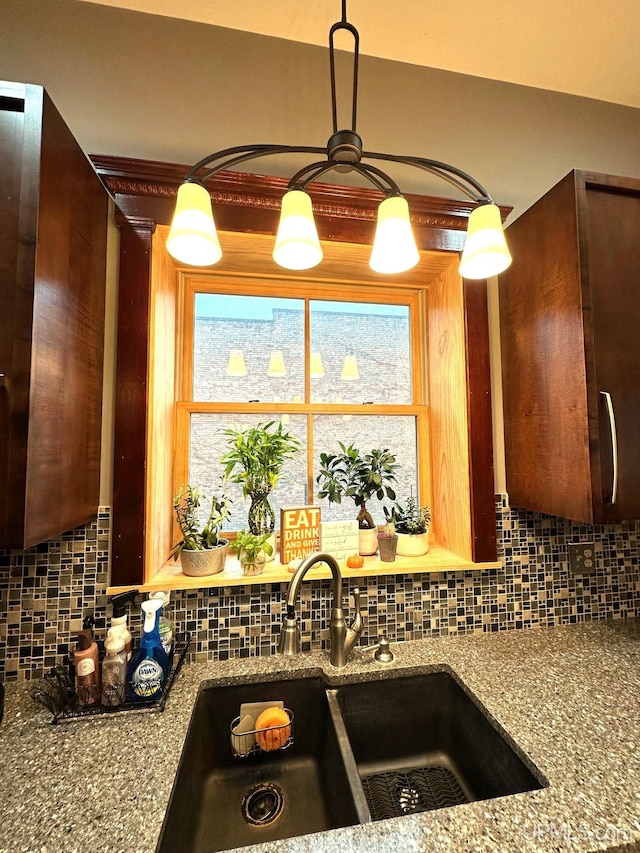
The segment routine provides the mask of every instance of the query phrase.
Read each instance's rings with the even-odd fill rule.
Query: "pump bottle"
[[[78,645],[74,652],[75,676],[76,690],[80,705],[91,705],[100,699],[100,679],[99,656],[97,644],[85,632],[80,632],[77,637]]]
[[[131,661],[132,651],[132,636],[127,626],[127,619],[126,604],[134,602],[139,590],[131,590],[113,596],[109,599],[113,607],[111,628],[117,628],[120,632],[123,639],[125,654],[127,662]]]
[[[105,643],[105,656],[102,662],[102,705],[113,707],[121,704],[125,697],[125,691],[127,664],[124,642],[120,629],[111,627],[108,632]]]
[[[169,661],[162,645],[158,628],[159,614],[162,602],[158,600],[144,601],[141,605],[145,615],[142,638],[139,649],[134,653],[128,669],[128,686],[130,695],[133,701],[141,701],[158,698],[161,693],[169,671]]]

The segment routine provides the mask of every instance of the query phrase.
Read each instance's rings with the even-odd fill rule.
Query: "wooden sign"
[[[337,560],[344,560],[352,554],[358,553],[359,547],[359,529],[357,520],[352,521],[326,522],[321,523],[321,546],[322,550],[334,556]]]
[[[310,554],[320,550],[320,527],[321,509],[315,505],[293,508],[281,508],[280,538],[280,562],[285,565],[293,561],[298,561]]]

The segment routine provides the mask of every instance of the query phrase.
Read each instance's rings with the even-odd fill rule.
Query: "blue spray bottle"
[[[169,671],[169,660],[162,646],[158,627],[159,617],[158,612],[162,605],[162,601],[151,600],[141,603],[145,616],[143,630],[140,646],[133,656],[128,669],[128,685],[131,698],[135,701],[141,701],[158,698],[162,690]]]

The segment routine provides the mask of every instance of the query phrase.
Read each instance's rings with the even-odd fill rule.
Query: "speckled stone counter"
[[[321,853],[352,851],[520,851],[591,851],[609,849],[640,850],[640,624],[634,621],[612,622],[412,642],[394,646],[396,669],[450,666],[547,779],[550,787],[536,791],[242,849],[254,851]],[[165,713],[130,713],[50,725],[47,713],[32,702],[24,686],[8,685],[4,721],[0,728],[0,853],[96,853],[103,851],[154,853],[199,684],[208,679],[259,680],[267,673],[303,671],[317,667],[339,682],[362,673],[381,673],[371,654],[356,650],[344,671],[332,669],[325,653],[186,665],[170,695]]]

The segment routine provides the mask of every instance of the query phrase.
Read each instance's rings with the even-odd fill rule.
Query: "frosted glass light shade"
[[[356,356],[352,355],[350,356],[346,356],[341,373],[341,379],[344,381],[354,381],[359,379],[359,371]]]
[[[167,242],[167,250],[177,261],[194,266],[206,266],[214,264],[221,259],[222,253],[213,218],[210,195],[207,190],[200,184],[188,182],[181,185],[178,191],[175,211]]]
[[[321,354],[320,352],[310,352],[310,378],[314,379],[324,377],[325,375]]]
[[[271,353],[267,373],[268,376],[272,378],[284,378],[287,374],[286,368],[282,351],[273,350]]]
[[[393,196],[383,200],[378,208],[377,225],[370,261],[370,265],[373,270],[380,273],[390,274],[402,272],[412,268],[418,263],[420,257],[415,241],[410,222],[408,205],[403,196]]]
[[[247,375],[247,370],[242,350],[238,349],[231,349],[229,356],[227,368],[227,376],[234,376],[238,377]]]
[[[278,265],[287,269],[297,270],[308,269],[315,266],[322,260],[323,254],[319,241],[313,216],[311,199],[308,194],[300,190],[290,190],[283,197],[281,207],[281,214],[275,246],[273,252],[273,259]]]
[[[485,204],[473,210],[469,217],[466,239],[459,266],[459,272],[462,277],[469,279],[485,279],[499,274],[509,267],[512,260],[505,238],[501,220],[499,208],[494,204]]]

